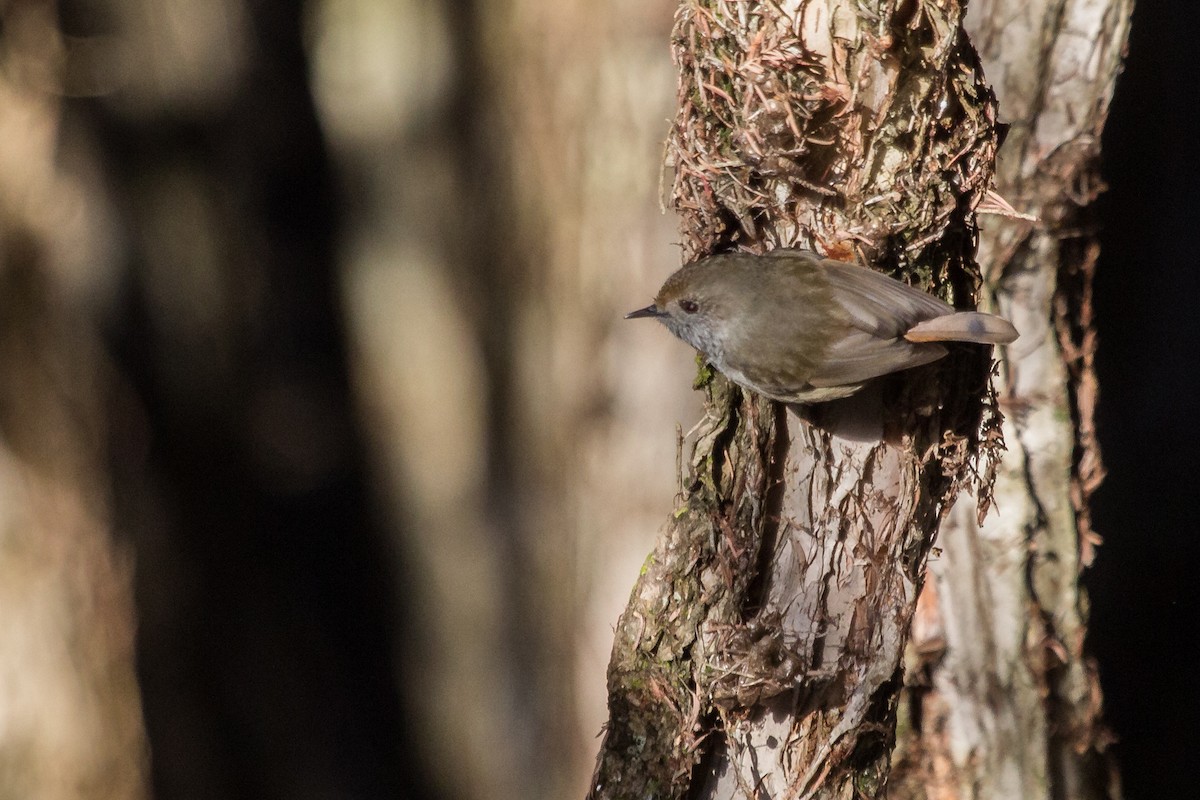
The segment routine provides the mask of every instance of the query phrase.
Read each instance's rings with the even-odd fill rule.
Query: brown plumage
[[[665,324],[672,333],[701,351],[717,369],[738,384],[783,402],[811,403],[849,396],[871,378],[938,360],[948,352],[939,342],[955,341],[1005,345],[1018,337],[1010,322],[991,314],[958,311],[936,298],[868,268],[826,259],[806,250],[782,249],[763,255],[731,253],[703,258],[681,268],[666,280],[652,305],[629,314],[626,318],[655,317]]]

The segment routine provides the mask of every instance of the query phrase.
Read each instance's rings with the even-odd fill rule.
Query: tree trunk
[[[448,796],[522,800],[582,795],[604,706],[602,671],[613,625],[650,537],[647,532],[676,476],[658,468],[674,454],[673,421],[696,413],[685,366],[666,337],[646,347],[618,313],[673,259],[672,223],[657,212],[662,119],[669,115],[673,70],[661,46],[671,22],[669,7],[640,0],[514,0],[424,3],[411,0],[326,0],[314,4],[316,94],[335,158],[355,203],[341,253],[358,391],[370,429],[376,472],[419,578],[407,590],[423,612],[413,617],[420,634],[402,648],[411,678],[403,689],[425,735],[421,755]]]
[[[863,396],[805,410],[785,410],[704,373],[710,405],[693,446],[687,495],[660,538],[619,624],[609,671],[609,720],[593,783],[592,796],[815,797],[882,796],[889,774],[905,648],[930,548],[943,519],[976,521],[986,514],[1003,440],[986,354],[963,348],[941,363],[876,382]],[[842,3],[835,0],[756,6],[717,1],[685,4],[678,12],[673,46],[680,71],[679,111],[669,147],[687,257],[734,247],[756,251],[795,245],[878,265],[966,308],[980,281],[972,260],[978,211],[1006,209],[991,189],[999,131],[995,103],[956,3]],[[1076,341],[1084,328],[1070,321],[1087,303],[1071,306],[1064,295],[1053,316],[1000,301],[1024,335],[1010,351],[1061,331],[1060,341]],[[1075,719],[1095,721],[1093,706],[1076,705],[1095,684],[1080,668],[1055,675]],[[1054,793],[1074,791],[1082,769],[1067,770],[1058,749]],[[919,796],[932,771],[906,770],[902,787]],[[945,782],[927,788],[969,786],[969,770],[949,764]],[[1071,529],[1086,497],[1081,483],[1074,505],[1061,510]],[[1081,615],[1053,618],[1079,637]],[[1073,573],[1054,584],[1073,598]],[[1116,60],[1101,83],[1110,88]]]
[[[148,795],[147,743],[134,664],[135,628],[131,553],[116,536],[104,445],[111,426],[104,405],[117,383],[96,331],[78,312],[108,278],[98,240],[104,226],[96,194],[59,162],[62,131],[64,42],[50,1],[0,6],[0,796],[60,800],[140,800]]]
[[[1022,338],[1007,350],[1000,369],[1006,450],[995,489],[995,512],[980,525],[961,501],[941,527],[940,557],[933,559],[913,638],[907,702],[913,723],[900,743],[902,796],[1013,798],[1117,796],[1116,772],[1104,751],[1110,738],[1100,723],[1101,696],[1094,666],[1083,652],[1088,604],[1078,578],[1099,541],[1089,525],[1088,500],[1103,476],[1092,420],[1097,397],[1091,291],[1098,247],[1094,201],[1102,188],[1098,164],[1100,135],[1125,47],[1132,1],[1015,3],[1010,0],[979,0],[966,21],[1000,97],[1002,117],[1012,125],[997,165],[996,191],[1029,217],[996,216],[981,228],[980,261],[988,266],[991,305],[1017,324]]]
[[[0,702],[0,797],[68,798],[239,797],[422,796],[422,766],[404,719],[392,653],[410,615],[396,592],[362,464],[362,434],[351,406],[335,272],[336,196],[312,104],[302,38],[303,4],[257,0],[33,0],[0,5],[0,143],[0,463],[0,652],[5,674]]]

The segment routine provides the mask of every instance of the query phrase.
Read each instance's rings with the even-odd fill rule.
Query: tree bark
[[[995,490],[996,511],[980,525],[961,501],[941,528],[941,556],[933,561],[912,644],[908,699],[912,722],[899,746],[901,796],[1001,798],[1012,797],[1114,797],[1119,793],[1113,764],[1105,752],[1110,736],[1100,722],[1101,696],[1094,664],[1084,654],[1088,602],[1078,579],[1100,541],[1089,525],[1088,499],[1103,477],[1093,420],[1098,388],[1092,364],[1097,341],[1092,323],[1091,282],[1099,252],[1094,201],[1103,187],[1098,164],[1100,135],[1124,52],[1133,0],[1016,3],[1003,0],[979,0],[968,17],[968,28],[995,83],[1010,133],[998,160],[996,190],[1028,218],[998,215],[982,227],[980,261],[988,265],[989,305],[1014,321],[1023,337],[1005,352],[1000,371],[1006,450]]]
[[[609,672],[609,719],[592,786],[593,797],[806,797],[881,796],[888,779],[900,700],[904,652],[930,548],[943,518],[977,526],[987,510],[1003,440],[986,354],[964,349],[940,363],[878,382],[861,397],[804,410],[785,410],[701,371],[710,404],[693,446],[687,494],[659,539],[619,625]],[[991,189],[999,136],[995,100],[964,27],[964,7],[956,3],[845,3],[819,0],[763,6],[716,1],[684,3],[678,12],[673,46],[680,71],[679,110],[669,148],[687,258],[732,247],[757,251],[801,245],[845,260],[858,257],[967,307],[980,281],[972,259],[978,210],[1009,211]],[[1031,334],[1009,350],[1047,339],[1082,347],[1072,396],[1078,409],[1094,398],[1087,351],[1086,292],[1020,306],[1001,295],[1000,309]],[[1046,670],[1079,730],[1095,732],[1095,683],[1078,660]],[[928,756],[920,769],[903,772],[900,787],[916,797],[969,795],[971,769]],[[1083,627],[1073,577],[1034,570],[1051,581],[1054,610],[1037,616],[1074,637],[1068,651],[1077,654]],[[1078,450],[1058,447],[1060,466],[1080,465],[1073,505],[1057,506],[1073,536],[1098,470],[1091,441]],[[1065,753],[1082,739],[1071,734],[1055,746],[1040,795],[1072,796],[1087,769]],[[1090,432],[1090,413],[1050,433],[1068,444],[1075,429]],[[1031,289],[1014,277],[1006,284],[1012,297],[1029,298]],[[1060,79],[1043,98],[1075,91]],[[1109,19],[1112,42],[1123,42],[1123,26]],[[1063,172],[1045,178],[1063,198]],[[1105,77],[1092,79],[1110,91],[1115,59]],[[987,688],[984,680],[964,686],[964,694]],[[926,781],[944,766],[942,783]]]
[[[939,515],[970,477],[977,451],[994,454],[996,415],[987,398],[987,356],[965,351],[936,366],[887,380],[863,397],[802,412],[789,412],[707,375],[710,407],[694,447],[689,493],[649,560],[619,627],[609,674],[610,718],[592,789],[595,797],[752,795],[831,796],[880,793],[886,779],[904,641]],[[758,7],[718,2],[684,4],[678,13],[673,46],[681,75],[678,116],[668,149],[676,170],[674,202],[683,215],[686,256],[735,246],[756,251],[799,245],[845,259],[860,257],[963,303],[978,280],[970,259],[975,232],[973,211],[990,184],[997,139],[995,103],[965,34],[959,5],[816,2]]]

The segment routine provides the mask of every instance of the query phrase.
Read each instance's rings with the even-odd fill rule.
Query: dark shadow
[[[68,100],[66,125],[95,144],[126,240],[127,258],[117,306],[103,314],[121,388],[109,399],[115,527],[127,540],[136,561],[137,655],[152,761],[154,795],[161,800],[232,798],[427,798],[412,724],[400,696],[399,648],[413,648],[403,587],[407,581],[396,539],[381,522],[368,480],[363,432],[352,401],[334,255],[339,205],[311,98],[301,36],[302,2],[249,2],[250,64],[228,99],[192,116],[162,109],[125,114],[124,97]],[[195,217],[214,254],[207,285],[217,287],[213,321],[163,312],[162,293],[194,291],[189,263],[161,263],[163,250],[148,245],[172,215],[194,212],[160,201],[165,197],[199,198],[204,211]],[[74,35],[107,34],[103,3],[62,3],[63,30]],[[186,294],[180,309],[198,308]]]
[[[1196,514],[1195,460],[1200,441],[1195,422],[1200,416],[1200,316],[1195,309],[1200,292],[1200,258],[1195,240],[1200,172],[1195,143],[1200,124],[1200,90],[1191,78],[1200,28],[1200,6],[1177,0],[1166,3],[1137,3],[1126,71],[1121,77],[1103,143],[1104,173],[1111,189],[1102,199],[1103,247],[1095,295],[1101,343],[1097,360],[1101,393],[1098,420],[1101,447],[1110,474],[1093,501],[1095,529],[1105,538],[1093,568],[1085,574],[1092,607],[1090,650],[1098,657],[1109,724],[1115,729],[1127,800],[1194,795],[1192,736],[1200,724],[1200,698],[1193,661],[1197,649],[1200,590],[1196,572],[1200,557],[1200,523]]]

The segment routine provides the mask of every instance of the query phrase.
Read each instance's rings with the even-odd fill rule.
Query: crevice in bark
[[[767,483],[763,498],[763,534],[753,576],[747,589],[743,615],[748,619],[753,618],[763,610],[769,586],[769,566],[776,553],[779,537],[785,487],[784,468],[790,443],[785,435],[776,435],[773,442],[774,446],[767,461],[768,468]],[[784,404],[774,403],[770,406],[774,414],[774,430],[787,431],[787,408]]]

